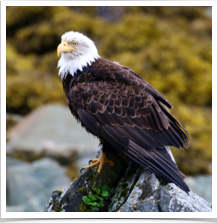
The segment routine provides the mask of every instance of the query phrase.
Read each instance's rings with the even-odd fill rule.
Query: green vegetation
[[[206,7],[8,7],[6,15],[7,23],[7,52],[6,57],[7,61],[6,92],[7,111],[20,114],[26,114],[42,104],[53,102],[67,104],[62,88],[61,80],[58,76],[56,48],[60,42],[62,33],[72,30],[82,32],[93,40],[96,44],[100,55],[113,61],[117,61],[135,71],[167,98],[173,105],[172,114],[180,120],[189,131],[192,137],[189,150],[180,151],[176,149],[172,149],[179,168],[187,175],[191,175],[211,173],[211,169],[212,145],[212,48],[212,19],[206,13]]]
[[[57,190],[58,194],[61,195],[62,194],[62,190]]]
[[[107,200],[108,200],[109,193],[111,193],[112,189],[108,187],[109,186],[105,184],[100,188],[96,189],[91,186],[93,193],[89,192],[88,194],[88,198],[87,196],[82,197],[83,202],[89,206],[90,208],[86,210],[89,212],[90,212],[96,207],[102,207],[103,205],[102,201]]]

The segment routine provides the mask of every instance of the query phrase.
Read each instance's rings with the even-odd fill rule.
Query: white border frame
[[[6,140],[6,96],[6,47],[6,6],[69,6],[96,6],[100,5],[105,6],[132,6],[130,5],[139,6],[212,6],[212,15],[213,21],[216,21],[216,2],[212,1],[90,1],[21,1],[2,1],[1,4],[1,122],[1,167],[1,218],[36,218],[85,218],[158,218],[176,218],[180,219],[187,218],[216,218],[217,214],[216,199],[213,199],[213,211],[208,213],[204,212],[197,213],[195,212],[188,212],[180,213],[176,212],[166,213],[161,212],[157,213],[141,212],[130,213],[126,212],[123,213],[105,212],[92,213],[88,212],[83,213],[73,212],[34,212],[6,212]],[[217,188],[216,179],[216,164],[213,159],[213,188]],[[216,27],[213,27],[213,37],[216,37]],[[213,64],[213,73],[217,74],[215,64]],[[212,157],[216,157],[216,148],[214,148]],[[217,197],[216,190],[213,190],[213,198]],[[216,109],[213,103],[213,114],[216,114]],[[214,75],[213,78],[213,84],[215,79],[216,79]],[[215,129],[214,124],[213,126],[213,133]],[[215,44],[213,40],[213,50]],[[215,90],[213,87],[213,96]],[[213,116],[213,124],[215,119]],[[212,22],[214,26],[216,23]],[[213,38],[214,41],[217,38]],[[215,140],[214,136],[212,140]]]

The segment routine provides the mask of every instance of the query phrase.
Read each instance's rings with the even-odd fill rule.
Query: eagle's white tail
[[[165,146],[165,148],[171,157],[174,162],[175,163],[176,163],[174,158],[170,149],[170,146]]]

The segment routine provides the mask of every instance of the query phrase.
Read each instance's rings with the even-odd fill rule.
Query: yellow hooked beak
[[[57,56],[59,56],[61,52],[62,53],[66,52],[70,52],[76,49],[72,46],[69,46],[67,42],[65,40],[64,42],[60,43],[57,48]]]

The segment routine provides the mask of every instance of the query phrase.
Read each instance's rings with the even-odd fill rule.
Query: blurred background
[[[79,176],[79,169],[86,165],[98,149],[98,140],[86,133],[74,119],[69,111],[58,72],[57,65],[58,59],[56,49],[61,40],[61,35],[70,30],[81,32],[86,35],[94,41],[101,56],[126,66],[138,73],[172,103],[174,107],[171,111],[176,118],[183,123],[191,135],[190,144],[190,149],[186,150],[171,148],[180,170],[187,176],[186,182],[193,191],[212,203],[211,191],[212,155],[212,15],[211,7],[104,7],[49,7],[29,6],[17,7],[9,6],[6,13],[6,34],[7,38],[6,65],[6,72],[7,150],[7,211],[40,211],[48,202],[53,191],[68,186],[72,180]]]

